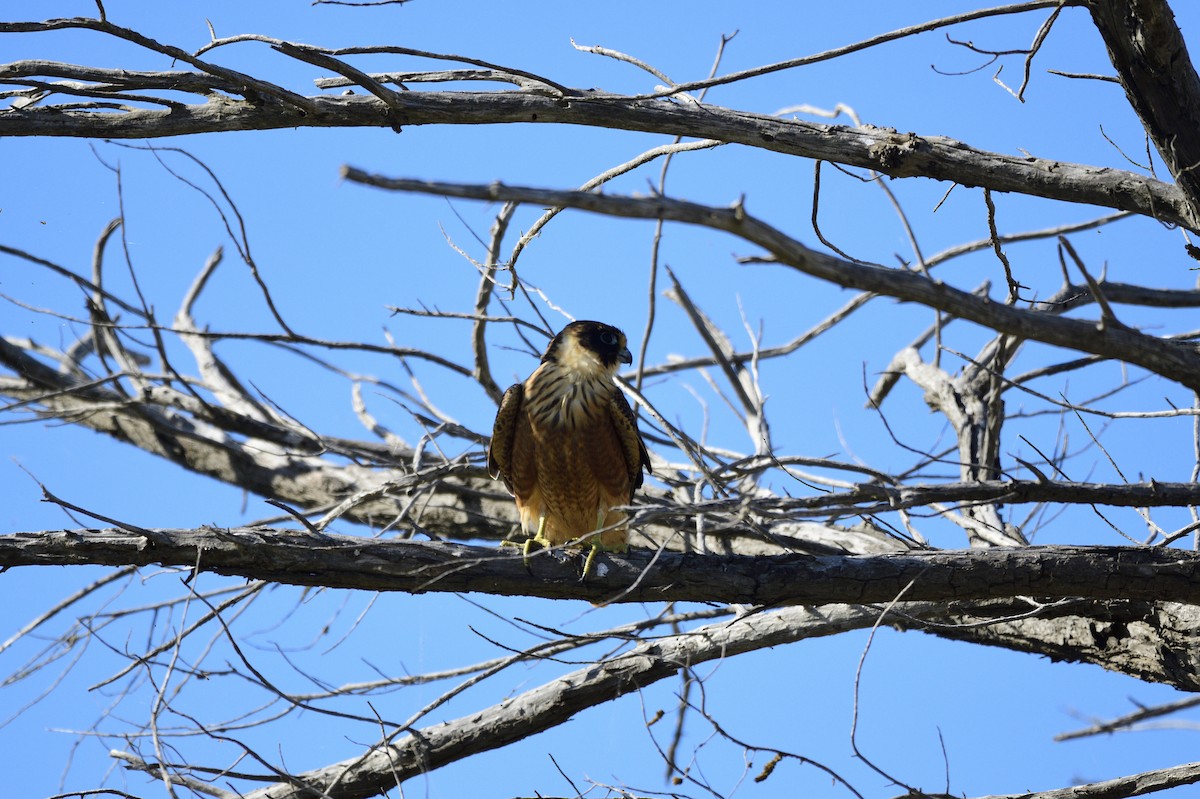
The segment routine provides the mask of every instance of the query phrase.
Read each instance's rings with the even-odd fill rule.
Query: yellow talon
[[[606,512],[602,510],[597,513],[597,525],[593,534],[581,537],[567,544],[569,548],[585,547],[589,550],[584,563],[581,581],[586,579],[591,572],[597,553],[602,552],[627,552],[627,545],[609,546],[602,542],[601,534],[605,529]],[[546,515],[541,515],[537,530],[532,536],[520,541],[504,540],[501,545],[521,547],[524,564],[528,567],[531,554],[538,548],[552,549],[554,545],[545,534],[547,523]]]
[[[602,536],[605,528],[610,526],[605,524],[607,517],[607,512],[602,509],[598,511],[595,531],[586,544],[590,549],[584,564],[581,580],[585,580],[590,572],[596,556],[598,552],[628,552],[628,545],[624,543],[612,546],[604,544]]]
[[[595,542],[590,545],[590,551],[585,561],[581,578],[581,582],[585,580],[590,572],[594,559],[601,546],[598,542]]]
[[[546,524],[546,516],[542,515],[539,519],[539,523],[538,528],[534,536],[525,540],[522,548],[524,564],[528,567],[529,559],[531,553],[535,547],[540,548],[550,548],[550,543],[546,538],[544,533]]]

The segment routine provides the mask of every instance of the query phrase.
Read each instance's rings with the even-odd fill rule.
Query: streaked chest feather
[[[614,387],[610,377],[601,369],[569,369],[555,363],[543,363],[525,383],[525,397],[531,422],[535,427],[545,429],[579,429],[598,419],[607,412]]]

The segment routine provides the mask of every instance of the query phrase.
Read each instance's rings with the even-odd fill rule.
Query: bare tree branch
[[[299,533],[274,528],[206,529],[193,530],[72,530],[0,535],[0,566],[94,564],[116,566],[158,563],[281,583],[387,591],[477,591],[494,594],[586,599],[596,602],[689,601],[766,605],[888,602],[905,584],[914,583],[905,596],[912,601],[978,600],[1033,595],[1047,598],[1136,599],[1200,603],[1200,554],[1165,548],[1086,547],[1037,547],[975,551],[919,551],[869,556],[714,556],[637,551],[598,560],[595,573],[580,581],[581,557],[579,551],[550,551],[530,559],[495,549],[463,545]]]
[[[176,106],[168,110],[122,106],[119,114],[106,109],[70,109],[32,104],[0,113],[0,136],[74,136],[92,138],[150,138],[208,132],[306,127],[392,127],[431,124],[500,124],[522,122],[583,125],[715,140],[875,170],[893,177],[927,177],[956,183],[1135,212],[1197,229],[1200,225],[1180,189],[1130,172],[1025,156],[1012,156],[978,150],[956,140],[869,127],[850,128],[662,99],[632,98],[590,90],[562,89],[563,97],[529,92],[389,92],[387,103],[375,96],[302,97],[281,88],[187,56],[203,70],[188,79],[200,90],[211,80],[221,80],[224,92],[246,85],[253,94],[242,101],[225,95],[209,95],[205,103]],[[132,31],[92,20],[75,19],[36,23],[0,23],[0,33],[80,27],[134,40]],[[89,68],[75,76],[70,65],[52,65],[55,74],[82,79],[108,77]],[[0,67],[0,79],[10,74],[28,80],[30,61]],[[162,73],[147,73],[146,84],[159,88],[165,80]],[[308,55],[365,51],[363,47],[330,52],[306,46]],[[145,46],[174,55],[183,51],[148,41]],[[364,88],[379,92],[379,78],[367,76]],[[126,72],[123,80],[133,89],[137,73]],[[257,102],[264,95],[279,102]]]
[[[375,176],[350,166],[343,169],[346,179],[385,189],[478,199],[520,201],[576,208],[614,216],[667,219],[726,231],[767,249],[779,262],[829,282],[925,305],[1012,335],[1124,360],[1136,364],[1195,390],[1200,390],[1200,361],[1194,344],[1168,341],[1123,328],[1100,326],[1095,322],[1058,317],[1001,304],[929,279],[918,273],[851,262],[813,250],[750,215],[740,203],[730,208],[719,208],[662,197],[640,198],[502,185],[456,184]]]
[[[985,799],[1120,799],[1151,794],[1181,786],[1200,782],[1200,763],[1192,763],[1137,774],[1106,781],[1079,785],[1059,789],[990,796]]]
[[[1102,36],[1127,98],[1193,209],[1200,209],[1200,138],[1195,134],[1200,127],[1200,81],[1170,7],[1162,0],[1090,0],[1087,4],[1096,27]]]
[[[411,790],[404,780],[560,726],[574,715],[679,675],[680,695],[659,684],[645,698],[679,710],[664,737],[645,708],[650,744],[668,765],[669,795],[726,797],[732,788],[705,775],[701,749],[741,748],[743,773],[764,780],[791,758],[860,799],[868,796],[831,768],[724,726],[710,673],[726,658],[823,635],[883,626],[1103,668],[1147,682],[1200,692],[1200,553],[1171,546],[1200,529],[1200,331],[1187,327],[1200,294],[1187,270],[1126,261],[1125,235],[1181,226],[1186,249],[1200,225],[1200,82],[1166,0],[1042,0],[961,11],[816,52],[718,75],[722,51],[704,79],[678,82],[645,55],[575,46],[640,69],[627,93],[575,88],[517,65],[396,45],[328,48],[251,32],[181,47],[109,21],[102,0],[93,0],[97,17],[0,23],[34,58],[0,65],[0,135],[124,139],[244,130],[452,125],[567,125],[651,135],[635,154],[577,159],[592,177],[579,190],[391,179],[348,166],[345,178],[386,189],[503,202],[488,233],[453,205],[470,238],[449,245],[480,272],[451,311],[410,295],[395,301],[406,327],[382,344],[315,339],[285,325],[250,251],[245,219],[207,164],[205,189],[173,170],[162,146],[103,144],[142,151],[213,204],[281,332],[213,330],[196,310],[225,252],[219,246],[181,298],[156,296],[133,264],[135,220],[119,212],[75,270],[2,243],[9,265],[50,279],[5,279],[0,300],[17,309],[0,342],[0,423],[82,427],[264,498],[284,514],[231,527],[141,526],[120,521],[124,511],[42,495],[70,515],[76,529],[0,534],[0,567],[94,565],[110,570],[13,630],[0,651],[26,660],[0,678],[23,689],[48,676],[17,713],[61,689],[49,666],[85,678],[110,703],[79,737],[102,739],[119,765],[157,780],[168,794],[340,799]],[[582,310],[554,292],[587,265],[572,259],[543,284],[538,248],[580,219],[563,208],[654,222],[645,341],[629,386],[655,470],[629,506],[631,551],[588,558],[582,546],[536,551],[478,546],[519,532],[512,498],[481,466],[505,348],[536,357],[557,319]],[[1145,158],[1132,159],[1101,129],[1130,170],[988,151],[951,138],[863,124],[845,103],[828,112],[797,104],[771,115],[706,103],[709,87],[768,88],[754,79],[849,57],[933,31],[1003,16],[1030,27],[1019,44],[949,39],[969,57],[1022,59],[1018,98],[1066,25],[1096,27],[1146,135]],[[351,649],[386,604],[457,603],[461,598],[511,634],[470,626],[493,652],[413,674],[408,663]],[[725,208],[664,197],[666,165],[677,153],[694,172],[719,161],[817,162],[811,193],[790,184],[782,206],[750,215],[744,196]],[[670,272],[676,309],[659,309],[659,270],[676,242],[724,241],[731,234],[742,264],[786,265],[750,277],[795,296],[747,297],[727,273],[737,303],[705,298],[688,264]],[[367,441],[324,434],[330,419],[257,389],[280,350],[318,368],[319,390],[349,388],[345,414],[365,426]],[[1200,782],[1197,763],[1027,796],[1123,799]],[[28,47],[62,38],[119,48],[139,70],[57,62]],[[310,771],[277,729],[300,721],[342,743]],[[846,366],[855,383],[817,423],[836,427],[834,439],[808,434],[813,395]],[[1194,704],[1176,701],[1091,727],[1105,734]],[[573,793],[663,793],[583,780],[553,762]],[[661,157],[665,167],[645,197],[599,191],[646,178],[644,165]],[[1030,232],[1005,232],[1013,209],[1055,209]],[[532,620],[506,613],[500,597],[544,598]],[[843,202],[881,189],[897,219]],[[914,796],[949,796],[949,766],[943,795],[926,793],[905,773],[875,770]],[[108,241],[124,243],[128,274],[104,267]],[[975,229],[932,249],[962,209]],[[1027,546],[1060,513],[1053,537],[1089,546]],[[806,246],[788,226],[809,224],[832,254]],[[1169,431],[1162,453],[1137,451],[1145,432]],[[847,393],[858,381],[873,403],[865,415]],[[213,687],[237,684],[236,701],[211,703]],[[1175,182],[1155,180],[1151,141]],[[946,181],[929,196],[906,176]],[[962,79],[1015,106],[983,77]],[[179,306],[175,320],[161,325],[154,308]],[[751,442],[730,445],[731,416]],[[400,410],[379,413],[365,387]],[[629,269],[613,262],[602,273],[627,281]],[[862,446],[863,423],[886,428]],[[521,235],[503,261],[509,226]],[[1005,192],[1061,204],[1014,202]],[[854,756],[876,762],[851,736]],[[989,295],[1002,269],[1000,302]]]
[[[395,744],[374,747],[363,755],[313,771],[298,774],[292,782],[279,784],[247,794],[247,799],[310,799],[319,795],[334,799],[362,799],[382,793],[404,780],[475,753],[498,748],[566,721],[583,709],[607,702],[677,674],[680,668],[759,649],[869,626],[878,616],[877,610],[861,608],[793,608],[770,614],[754,614],[642,643],[628,652],[578,670],[516,696],[485,711],[415,731]],[[915,617],[921,615],[921,608],[913,607]]]

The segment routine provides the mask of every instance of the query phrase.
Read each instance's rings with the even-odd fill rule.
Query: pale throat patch
[[[572,338],[568,338],[560,346],[556,355],[559,366],[574,380],[610,379],[616,370],[603,364],[596,353],[582,346]]]

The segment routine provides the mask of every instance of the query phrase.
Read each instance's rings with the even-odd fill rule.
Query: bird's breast
[[[526,400],[531,423],[541,429],[576,430],[586,426],[606,412],[612,389],[611,381],[589,376],[581,376],[560,368],[553,368],[554,364],[543,364],[528,380],[525,387]]]

